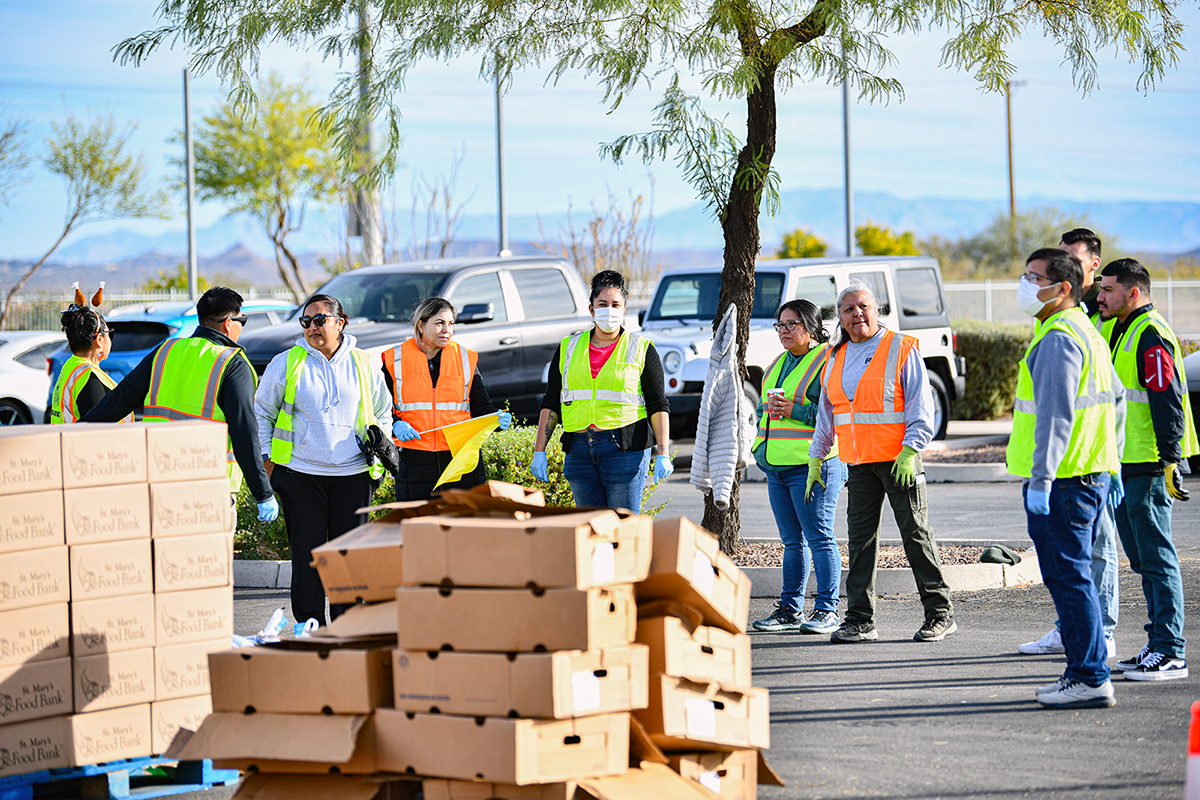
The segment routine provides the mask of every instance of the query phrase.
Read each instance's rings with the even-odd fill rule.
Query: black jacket
[[[264,502],[273,495],[258,449],[257,421],[253,409],[256,380],[252,367],[245,358],[232,358],[224,371],[217,395],[217,404],[225,416],[236,460],[242,472],[249,490],[257,502]],[[81,419],[82,422],[115,422],[142,408],[149,389],[156,348],[141,361],[112,391]],[[241,347],[221,332],[199,324],[192,336],[202,338],[223,347]]]

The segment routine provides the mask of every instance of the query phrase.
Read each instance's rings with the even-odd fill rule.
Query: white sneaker
[[[1106,660],[1114,658],[1116,655],[1116,646],[1114,638],[1111,634],[1105,634],[1106,654]]]
[[[1039,697],[1043,695],[1059,691],[1068,684],[1068,680],[1065,676],[1059,678],[1054,682],[1045,686],[1039,687],[1035,689],[1035,696]]]
[[[1048,692],[1037,696],[1037,702],[1044,707],[1058,709],[1106,708],[1115,705],[1115,697],[1111,681],[1106,681],[1098,687],[1092,687],[1077,681],[1066,681],[1062,687],[1056,691]]]
[[[1029,642],[1019,645],[1017,649],[1019,653],[1035,655],[1058,654],[1063,654],[1065,651],[1059,630],[1055,627],[1037,641]]]

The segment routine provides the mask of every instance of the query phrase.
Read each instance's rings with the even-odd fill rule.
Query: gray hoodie
[[[327,359],[301,337],[295,343],[307,351],[304,368],[299,378],[293,418],[294,440],[292,458],[289,468],[311,475],[350,475],[365,471],[367,464],[357,444],[355,433],[360,393],[355,366],[350,350],[357,344],[354,336],[344,333],[344,340],[332,359]],[[272,436],[284,395],[288,350],[273,357],[262,378],[255,396],[255,414],[257,418],[260,451],[264,456],[270,453]],[[380,370],[368,369],[371,397],[376,418],[386,435],[390,435],[391,399]]]

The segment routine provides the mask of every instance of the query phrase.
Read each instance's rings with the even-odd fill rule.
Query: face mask
[[[1057,288],[1062,282],[1055,283],[1045,287],[1041,287],[1034,283],[1021,279],[1017,289],[1017,302],[1022,311],[1030,316],[1035,317],[1043,310],[1049,301],[1044,301],[1038,298],[1038,293],[1044,288]]]
[[[625,313],[623,308],[607,307],[594,309],[594,318],[596,323],[600,329],[607,333],[612,333],[618,331],[622,325]]]

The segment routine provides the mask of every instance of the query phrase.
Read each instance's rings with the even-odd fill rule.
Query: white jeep
[[[880,325],[916,337],[929,374],[935,401],[935,439],[944,438],[951,404],[962,397],[965,390],[965,360],[955,355],[955,336],[950,327],[948,309],[939,264],[933,257],[870,257],[766,260],[758,262],[746,360],[748,379],[745,388],[751,414],[757,405],[765,370],[782,349],[772,325],[779,306],[788,299],[805,298],[821,308],[826,328],[831,334],[838,329],[835,308],[838,293],[854,280],[869,285],[880,302]],[[721,266],[701,266],[663,271],[648,308],[638,316],[644,334],[653,341],[663,363],[667,395],[671,405],[671,434],[694,436],[703,384],[706,377],[722,273]]]

